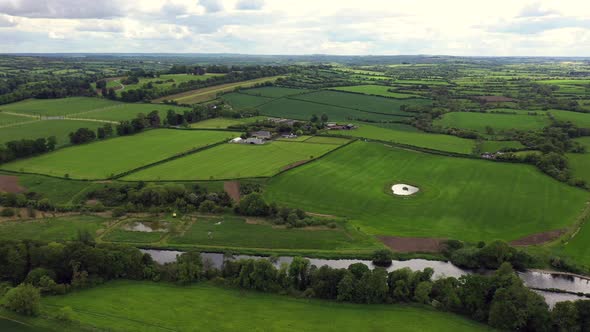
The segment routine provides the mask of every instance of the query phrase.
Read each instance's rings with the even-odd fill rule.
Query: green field
[[[31,173],[44,174],[62,177],[68,174],[70,178],[81,179],[105,179],[117,174],[168,158],[187,151],[219,142],[232,137],[231,133],[222,131],[178,130],[162,129],[158,130],[152,130],[136,135],[115,138],[83,145],[74,146],[36,157],[17,161],[3,165],[2,168],[7,170]]]
[[[579,153],[570,153],[566,154],[568,159],[570,169],[571,169],[575,178],[583,179],[590,185],[590,137],[583,137],[575,139],[575,141],[580,143],[586,148],[586,152],[581,154]]]
[[[173,95],[162,97],[155,100],[152,102],[162,102],[166,100],[173,100],[183,104],[192,104],[199,103],[215,99],[218,94],[235,90],[237,88],[247,88],[261,83],[274,81],[281,76],[275,76],[271,77],[267,77],[251,80],[230,83],[203,88],[189,91]]]
[[[252,177],[267,177],[276,174],[289,165],[297,162],[306,161],[319,157],[337,147],[333,144],[313,144],[294,142],[277,142],[260,145],[238,144],[225,144],[161,164],[130,174],[123,179],[128,180],[142,181],[151,180],[201,180],[247,178]]]
[[[556,120],[565,121],[569,121],[580,127],[586,128],[590,128],[590,113],[585,113],[575,112],[560,110],[549,110],[548,112],[554,116]]]
[[[374,121],[400,121],[407,120],[408,117],[397,116],[382,114],[365,112],[352,109],[306,101],[287,98],[275,100],[258,107],[261,114],[274,117],[278,117],[302,120],[309,120],[314,114],[319,116],[325,113],[329,116],[329,121],[349,121],[359,119],[366,119]]]
[[[30,115],[55,116],[62,116],[84,112],[113,106],[120,103],[106,99],[87,97],[68,97],[70,98],[48,99],[30,99],[15,103],[0,106],[0,110],[5,111]]]
[[[267,119],[267,117],[261,116],[253,116],[255,117],[241,118],[214,118],[201,121],[190,124],[191,128],[208,129],[225,129],[231,126],[239,125],[243,124],[247,124]]]
[[[36,220],[16,221],[6,221],[0,222],[0,240],[37,240],[49,242],[55,241],[75,240],[79,231],[88,231],[92,234],[96,234],[98,230],[105,227],[105,221],[102,217],[78,215],[79,216],[60,217]]]
[[[401,105],[426,105],[431,103],[431,101],[424,99],[402,100],[398,100],[387,98],[340,92],[325,90],[297,96],[291,98],[313,102],[361,110],[368,112],[372,112],[395,115],[413,115],[410,113],[404,112],[400,110]]]
[[[173,110],[178,113],[190,110],[190,108],[174,106],[174,105],[153,104],[137,103],[139,104],[121,103],[110,107],[96,110],[76,115],[70,116],[72,118],[78,118],[93,119],[115,121],[119,121],[130,120],[136,117],[140,113],[146,115],[152,111],[158,111],[161,119],[165,118],[166,114],[168,110]]]
[[[360,85],[358,86],[354,86],[340,87],[332,88],[333,90],[344,91],[359,93],[370,95],[389,97],[400,99],[417,98],[421,97],[417,95],[388,91],[393,88],[389,86],[375,85]]]
[[[348,229],[336,222],[336,228],[332,229],[327,227],[319,228],[287,228],[283,226],[276,226],[266,221],[253,219],[249,224],[244,218],[226,216],[222,218],[199,218],[195,221],[180,235],[172,237],[167,242],[171,244],[213,246],[274,249],[305,249],[328,250],[351,249],[374,249],[379,248],[373,239],[352,229]]]
[[[387,330],[406,331],[472,331],[487,330],[487,327],[453,314],[438,312],[426,307],[398,305],[357,305],[306,299],[300,299],[256,292],[219,288],[206,283],[183,287],[164,283],[118,281],[63,296],[46,297],[42,299],[42,309],[50,314],[65,306],[73,307],[75,313],[74,319],[81,322],[83,326],[90,326],[96,329],[114,331],[264,331],[383,331]]]
[[[314,212],[331,214],[348,217],[365,232],[370,234],[385,235],[432,237],[446,237],[472,241],[497,239],[512,240],[531,234],[570,226],[581,211],[589,196],[587,192],[561,183],[544,175],[532,166],[492,162],[481,160],[440,156],[388,147],[374,143],[355,142],[329,155],[317,162],[305,165],[270,179],[264,195],[268,200]],[[404,198],[393,196],[389,187],[395,183],[407,183],[419,187],[421,191],[412,197]]]
[[[404,130],[395,130],[362,123],[364,124],[359,124],[359,128],[351,130],[339,130],[329,131],[328,133],[334,135],[339,135],[366,138],[409,145],[436,150],[465,154],[471,154],[475,143],[473,140],[465,139],[454,136],[438,134],[433,134],[421,132],[416,132]]]
[[[249,109],[253,109],[262,104],[267,103],[273,100],[272,98],[263,97],[246,94],[242,93],[233,92],[228,94],[224,94],[222,97],[223,100],[232,106],[235,110]]]
[[[2,175],[18,176],[19,185],[25,188],[30,192],[42,193],[44,197],[48,198],[52,203],[59,204],[74,203],[78,200],[83,199],[83,193],[90,189],[100,185],[101,184],[84,181],[73,181],[49,177],[40,175],[24,174],[0,173]]]
[[[140,88],[145,84],[152,83],[153,87],[159,89],[167,89],[172,87],[181,83],[192,81],[201,81],[206,80],[212,77],[219,76],[224,76],[225,74],[208,73],[203,75],[179,74],[163,74],[156,78],[152,78],[142,77],[137,84],[124,85],[124,89],[117,90],[118,95],[123,91],[128,90],[132,90]],[[121,82],[118,80],[114,82]]]
[[[587,220],[586,222],[574,237],[574,238],[568,241],[562,249],[564,253],[573,258],[576,262],[590,268],[590,246],[588,246],[590,239],[590,224]]]
[[[481,149],[482,152],[495,152],[500,151],[500,150],[505,148],[512,149],[519,149],[524,148],[524,145],[517,141],[491,141],[487,140],[482,142]]]
[[[35,121],[35,119],[29,117],[17,115],[9,114],[0,112],[0,128],[4,127],[5,126],[9,126],[18,123],[30,121]]]
[[[501,131],[515,129],[526,131],[540,129],[549,125],[549,121],[548,117],[541,115],[531,116],[533,115],[510,114],[488,113],[464,112],[452,112],[444,114],[442,118],[434,121],[434,124],[443,127],[465,129],[476,131],[482,133],[486,133],[486,128],[490,127],[497,131]]]
[[[299,89],[279,87],[264,87],[260,88],[256,88],[246,89],[240,91],[241,93],[253,95],[258,96],[273,98],[277,98],[309,92],[309,90],[303,89]]]
[[[0,128],[0,145],[10,141],[24,139],[29,139],[46,138],[51,136],[55,136],[57,140],[57,147],[59,147],[70,144],[69,133],[77,130],[82,127],[94,130],[104,125],[104,123],[91,121],[77,120],[45,120],[19,124],[8,127]]]

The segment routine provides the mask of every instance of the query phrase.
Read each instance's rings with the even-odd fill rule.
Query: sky
[[[89,0],[0,0],[0,53],[36,52],[113,53],[212,53],[279,54],[386,55],[417,54],[472,56],[590,56],[590,0],[364,0]]]

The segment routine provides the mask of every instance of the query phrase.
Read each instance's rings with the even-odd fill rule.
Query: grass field
[[[313,144],[293,142],[272,142],[262,145],[234,144],[225,144],[148,168],[124,177],[125,180],[198,180],[229,179],[255,177],[267,177],[276,174],[288,165],[317,158],[339,146],[332,144]]]
[[[549,118],[545,116],[541,115],[534,116],[530,115],[511,114],[478,113],[474,112],[451,112],[443,115],[442,119],[435,120],[434,124],[443,127],[465,129],[476,131],[482,133],[486,133],[486,127],[490,127],[497,131],[502,131],[512,129],[517,129],[525,131],[540,129],[549,125]]]
[[[264,87],[260,88],[243,89],[241,93],[253,95],[258,96],[273,98],[279,98],[308,92],[310,91],[305,89],[301,89],[278,87]]]
[[[96,329],[114,331],[243,331],[383,331],[387,330],[406,331],[472,331],[487,330],[487,327],[453,314],[438,312],[426,307],[395,305],[365,305],[347,304],[317,300],[301,299],[248,291],[219,288],[206,283],[183,287],[164,283],[118,281],[63,296],[46,297],[42,299],[42,309],[50,314],[65,306],[74,308],[74,319],[81,322],[83,326],[91,326]]]
[[[208,73],[204,75],[178,74],[163,74],[158,77],[154,78],[141,78],[137,84],[125,85],[124,89],[116,90],[119,95],[122,91],[128,90],[132,90],[140,88],[145,84],[152,83],[153,86],[158,89],[165,89],[170,88],[181,83],[192,81],[201,81],[206,80],[212,77],[219,76],[223,76],[226,74]],[[120,83],[120,79],[114,82]]]
[[[34,121],[35,119],[28,117],[16,115],[9,114],[0,112],[0,128],[5,126],[9,126],[18,123],[29,121]]]
[[[33,192],[41,193],[53,203],[59,204],[74,203],[83,198],[83,193],[100,185],[101,184],[83,181],[73,181],[62,179],[48,177],[39,175],[27,174],[18,174],[19,181],[19,185],[26,188],[28,191]],[[10,173],[0,173],[3,175],[15,175]]]
[[[192,128],[207,129],[225,129],[231,126],[252,123],[258,121],[267,119],[267,117],[261,116],[253,116],[255,117],[241,118],[214,118],[202,121],[197,122],[190,125]]]
[[[491,141],[487,140],[482,142],[481,148],[482,152],[495,152],[499,151],[504,148],[515,149],[519,149],[524,148],[524,145],[517,141]]]
[[[68,134],[82,127],[88,128],[95,131],[98,127],[102,127],[105,123],[91,121],[77,120],[45,120],[19,124],[8,127],[0,128],[0,144],[3,144],[9,141],[24,139],[29,139],[46,138],[51,136],[55,136],[57,140],[57,146],[59,147],[70,144],[69,138]]]
[[[154,104],[138,103],[140,104],[122,103],[107,108],[100,109],[76,115],[70,116],[72,118],[79,118],[118,121],[130,120],[136,117],[140,113],[146,115],[152,111],[158,111],[161,118],[165,118],[167,110],[175,110],[178,114],[191,109],[184,107],[180,107],[172,105]]]
[[[224,94],[222,97],[223,100],[229,104],[235,109],[238,110],[249,109],[253,109],[262,104],[267,103],[273,100],[272,98],[263,97],[240,93],[232,92],[234,93]]]
[[[410,119],[407,117],[397,116],[365,112],[352,109],[306,101],[287,98],[278,99],[260,106],[258,108],[261,114],[274,117],[280,117],[301,120],[309,120],[314,114],[319,116],[325,113],[329,116],[329,121],[350,121],[358,119],[366,119],[374,121],[400,121]]]
[[[387,98],[340,92],[324,90],[303,95],[299,95],[292,98],[314,102],[361,110],[368,112],[372,112],[396,115],[413,115],[410,113],[404,112],[400,110],[401,105],[426,105],[431,103],[431,101],[424,99],[402,100],[398,100]]]
[[[53,241],[59,241],[72,240],[76,239],[78,232],[84,230],[94,234],[100,229],[105,227],[105,219],[95,216],[91,216],[77,215],[79,216],[60,217],[45,219],[21,221],[8,221],[0,222],[0,240],[37,240],[50,242]]]
[[[586,152],[581,154],[579,153],[570,153],[566,154],[567,156],[570,168],[572,171],[575,178],[583,179],[590,185],[590,137],[583,137],[575,139],[575,141],[581,143],[586,148]]]
[[[275,226],[266,221],[254,219],[250,222],[238,217],[225,216],[224,218],[199,218],[191,224],[187,230],[181,235],[172,237],[167,241],[171,244],[219,246],[230,247],[275,249],[307,249],[328,250],[351,249],[375,249],[379,248],[373,239],[352,229],[348,229],[338,223],[335,229],[325,227],[320,229],[316,228],[295,228],[289,229],[285,227]]]
[[[43,174],[64,177],[67,173],[70,178],[83,179],[104,179],[123,172],[168,158],[186,151],[216,143],[232,137],[231,133],[219,131],[162,130],[152,130],[131,136],[121,137],[93,143],[71,147],[36,157],[17,161],[3,165],[3,169],[23,172]]]
[[[554,116],[556,120],[565,121],[569,121],[580,127],[586,128],[590,128],[590,113],[571,112],[562,110],[548,110]]]
[[[393,88],[389,86],[375,85],[360,85],[358,86],[354,86],[340,87],[332,88],[333,90],[344,91],[359,93],[370,95],[389,97],[400,99],[415,98],[421,98],[417,95],[402,93],[388,91]]]
[[[370,234],[430,237],[446,237],[472,241],[497,239],[512,240],[531,234],[566,227],[573,223],[589,196],[587,192],[561,183],[544,175],[532,166],[491,162],[479,160],[439,156],[388,147],[375,143],[356,142],[329,155],[317,162],[302,166],[289,172],[270,179],[264,195],[268,200],[314,212],[332,214],[348,217],[365,232]],[[420,187],[420,192],[413,197],[403,198],[393,196],[389,188],[393,183],[406,183]]]
[[[218,85],[201,89],[193,90],[174,95],[166,96],[155,100],[152,102],[162,102],[165,100],[173,100],[183,104],[192,104],[199,103],[214,99],[216,98],[218,93],[226,92],[234,90],[235,88],[242,87],[244,88],[253,86],[257,84],[276,80],[279,76],[272,77],[268,77],[251,80]]]
[[[0,106],[0,110],[30,115],[57,116],[62,116],[84,112],[92,110],[114,106],[120,103],[106,99],[87,97],[68,97],[70,98],[48,99],[30,99],[15,103],[3,105]]]
[[[590,246],[588,246],[590,239],[590,224],[587,220],[580,230],[562,249],[564,253],[573,258],[576,262],[590,268]]]
[[[475,143],[473,140],[459,138],[454,136],[411,131],[390,129],[362,123],[359,128],[352,130],[347,130],[329,131],[330,134],[365,138],[404,144],[436,150],[465,154],[471,154]]]

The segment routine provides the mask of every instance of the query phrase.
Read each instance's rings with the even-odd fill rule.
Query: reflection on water
[[[574,276],[536,271],[529,271],[519,274],[527,287],[546,289],[558,289],[571,292],[578,293],[590,294],[590,280]]]
[[[580,292],[590,294],[590,280],[577,277],[554,274],[536,271],[528,271],[518,274],[527,287],[550,289],[556,289],[573,292]],[[386,270],[391,271],[407,267],[414,271],[422,270],[426,268],[432,268],[434,271],[434,278],[445,277],[453,277],[457,278],[461,276],[473,272],[459,268],[451,263],[440,261],[432,261],[420,259],[414,259],[405,261],[393,261],[393,264]],[[335,268],[348,268],[351,264],[358,263],[362,263],[371,268],[375,268],[374,264],[368,260],[344,259],[321,259],[309,258],[310,263],[319,267],[326,265]],[[170,263],[176,261],[176,257],[184,252],[179,251],[142,249],[141,252],[150,254],[155,261],[161,264]],[[573,301],[587,298],[571,294],[557,293],[536,290],[534,291],[545,297],[547,303],[552,307],[556,302],[565,301]],[[218,268],[222,267],[224,259],[224,255],[220,253],[200,253],[204,260],[210,261],[213,267]],[[291,257],[278,257],[274,263],[277,267],[284,263],[288,264],[294,259]],[[231,259],[262,259],[268,257],[244,255],[234,255]]]
[[[135,222],[127,224],[122,228],[129,231],[144,232],[149,232],[147,233],[156,232],[166,232],[168,229],[168,222],[152,221],[146,222]]]

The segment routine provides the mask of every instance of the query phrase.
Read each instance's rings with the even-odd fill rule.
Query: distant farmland
[[[172,100],[182,104],[193,104],[208,101],[216,98],[218,93],[231,91],[238,87],[249,87],[257,84],[271,81],[271,82],[282,76],[275,76],[273,77],[268,77],[251,80],[218,85],[214,86],[185,92],[156,99],[152,102],[158,103],[167,100]]]
[[[290,165],[311,160],[320,156],[338,147],[338,144],[332,144],[288,142],[281,142],[277,141],[261,145],[233,144],[225,144],[177,159],[133,173],[123,179],[128,180],[142,181],[157,180],[203,180],[226,179],[257,177],[266,177],[274,175]]]
[[[161,130],[152,130],[131,136],[120,137],[59,150],[51,153],[2,165],[2,169],[63,177],[67,174],[70,178],[81,179],[105,179],[117,174],[171,157],[186,151],[205,146],[222,141],[232,136],[231,133],[220,131],[192,131],[159,129]]]

